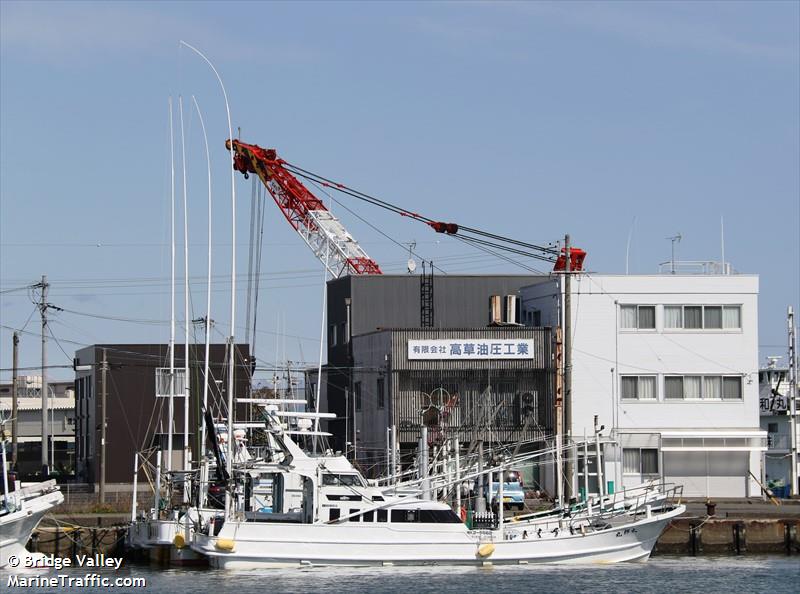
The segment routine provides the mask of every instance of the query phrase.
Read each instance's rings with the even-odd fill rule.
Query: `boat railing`
[[[11,511],[16,511],[22,508],[23,501],[46,494],[59,489],[54,479],[25,486],[9,493],[5,496],[0,496],[0,506]]]

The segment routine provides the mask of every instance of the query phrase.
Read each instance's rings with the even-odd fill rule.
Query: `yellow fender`
[[[233,539],[221,538],[215,542],[215,547],[220,550],[225,551],[232,552],[235,547],[235,542]]]
[[[478,548],[477,555],[482,558],[487,558],[492,555],[495,550],[495,545],[491,543],[485,543]]]
[[[186,543],[184,535],[180,533],[176,534],[173,540],[173,544],[177,549],[181,549],[185,547]]]

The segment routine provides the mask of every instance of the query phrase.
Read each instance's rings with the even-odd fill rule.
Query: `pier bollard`
[[[734,548],[736,555],[740,555],[744,549],[743,535],[744,531],[744,525],[738,522],[733,524],[733,538]]]
[[[784,524],[784,528],[785,550],[787,555],[791,556],[793,552],[793,548],[797,550],[794,552],[800,551],[800,547],[795,544],[797,539],[797,523],[787,521]]]
[[[700,552],[700,548],[701,524],[691,524],[690,527],[690,552],[692,556],[697,556],[698,552]]]

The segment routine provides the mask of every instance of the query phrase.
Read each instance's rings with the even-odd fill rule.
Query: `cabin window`
[[[401,523],[416,522],[418,521],[417,510],[393,509],[391,512],[391,519],[392,523]]]
[[[360,521],[360,517],[354,514],[358,514],[360,510],[358,509],[351,509],[353,508],[349,509],[349,515],[353,517],[349,517],[349,521],[356,522]]]
[[[425,523],[461,523],[460,518],[451,510],[429,510],[424,509],[418,510],[419,518],[418,522]]]
[[[374,511],[371,510],[366,512],[363,515],[363,521],[366,522],[373,522],[374,520]]]
[[[387,522],[388,518],[388,513],[386,509],[381,509],[377,510],[377,521],[380,522]]]
[[[329,521],[334,521],[339,519],[341,511],[337,508],[334,508],[329,510]]]
[[[356,486],[361,487],[365,486],[359,475],[355,474],[337,474],[327,473],[322,475],[322,482],[323,486]]]

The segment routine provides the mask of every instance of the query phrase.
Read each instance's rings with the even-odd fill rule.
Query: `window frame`
[[[661,466],[660,453],[658,448],[644,447],[623,447],[623,461],[622,470],[623,476],[657,477],[661,475]],[[645,472],[644,462],[645,458],[642,453],[646,451],[649,452],[655,452],[655,461],[656,465],[655,472]],[[625,462],[625,452],[636,452],[636,464],[637,470],[633,471],[626,467]]]
[[[619,388],[620,400],[623,400],[627,402],[659,402],[658,378],[658,374],[639,374],[635,375],[631,374],[620,375],[620,383]],[[640,385],[643,379],[652,379],[653,383],[653,398],[643,398],[640,396],[641,392]],[[635,396],[631,397],[625,396],[623,388],[626,379],[635,379]]]
[[[655,304],[620,304],[619,317],[619,330],[629,332],[658,332],[658,306]],[[625,308],[636,308],[635,319],[635,327],[624,326],[624,317],[622,313]],[[653,323],[653,327],[641,327],[641,309],[652,309]]]
[[[675,374],[671,373],[662,375],[664,379],[663,386],[664,402],[742,402],[744,398],[743,376],[735,374],[705,374],[693,373]],[[700,378],[700,397],[686,398],[685,378]],[[668,397],[668,381],[676,379],[681,379],[681,397]],[[707,380],[719,380],[720,397],[711,397],[707,396]],[[738,385],[738,396],[726,398],[725,393],[726,380],[729,385],[732,380],[736,380]]]
[[[742,324],[742,312],[743,304],[732,304],[710,303],[705,304],[681,303],[670,303],[662,305],[663,311],[663,321],[662,332],[697,332],[720,333],[734,333],[743,331]],[[686,327],[686,308],[700,308],[700,327]],[[667,326],[667,308],[680,308],[680,326]],[[720,327],[709,327],[707,323],[707,309],[712,310],[719,309],[720,321]],[[725,316],[726,310],[736,309],[738,313],[737,317],[738,321],[738,326],[726,326],[726,318]]]

